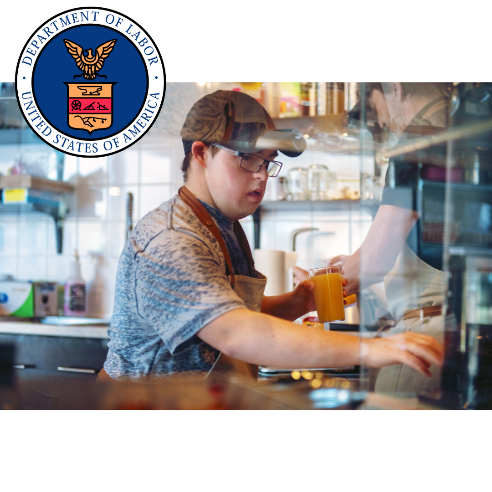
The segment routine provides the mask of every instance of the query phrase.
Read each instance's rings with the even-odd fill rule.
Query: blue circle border
[[[140,24],[123,13],[110,8],[93,6],[86,6],[82,7],[75,7],[59,13],[46,20],[35,29],[24,45],[19,56],[16,68],[15,77],[15,88],[16,98],[23,117],[27,124],[38,138],[57,151],[69,155],[76,157],[91,158],[97,158],[106,157],[123,151],[129,148],[138,142],[152,127],[157,120],[164,102],[166,91],[166,71],[162,56],[157,45],[148,32],[144,28],[144,31],[154,46],[160,58],[163,70],[164,78],[164,88],[162,98],[154,119],[145,132],[131,143],[123,148],[103,155],[91,155],[83,156],[62,150],[40,137],[25,116],[19,98],[17,87],[17,82],[20,63],[24,52],[29,43],[31,37],[42,28],[45,24],[63,14],[80,9],[97,9],[111,12],[122,16],[143,29]],[[56,130],[74,140],[79,140],[96,142],[101,141],[95,139],[91,140],[74,137],[63,132],[53,125]],[[108,136],[100,140],[105,140],[125,130],[122,130],[112,135]],[[34,73],[38,57],[31,72]],[[147,93],[149,85],[149,77],[147,77]],[[35,99],[36,105],[42,114],[41,110]],[[133,121],[135,121],[140,113],[141,109]],[[89,25],[101,26],[101,24],[91,24]],[[145,106],[145,101],[141,107]],[[35,100],[34,89],[33,96]],[[30,82],[32,87],[33,81]],[[74,28],[72,27],[64,31]],[[140,52],[137,50],[140,56]]]

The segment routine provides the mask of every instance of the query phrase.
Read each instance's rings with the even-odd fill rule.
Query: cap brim
[[[296,157],[302,154],[306,147],[306,141],[298,131],[292,130],[270,130],[265,133],[259,138],[253,147],[249,141],[237,141],[224,142],[224,145],[234,150],[248,153],[252,153],[268,149],[276,150],[289,157]]]

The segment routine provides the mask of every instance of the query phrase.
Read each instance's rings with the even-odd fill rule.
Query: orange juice
[[[346,306],[349,306],[356,303],[357,301],[357,299],[356,294],[351,294],[345,298],[346,304],[347,302]]]
[[[345,315],[343,294],[342,279],[341,273],[327,273],[322,275],[318,275],[310,278],[310,281],[314,283],[314,295],[319,321],[323,323],[338,320],[345,320]]]

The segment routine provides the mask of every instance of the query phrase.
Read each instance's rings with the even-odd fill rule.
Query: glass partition
[[[490,341],[492,336],[492,297],[492,83],[372,83],[362,85],[361,106],[366,109],[366,118],[361,117],[361,125],[373,129],[377,143],[374,150],[375,162],[381,175],[385,174],[383,191],[380,197],[361,194],[364,202],[379,201],[377,214],[360,250],[360,307],[363,314],[361,336],[382,337],[410,332],[432,336],[444,345],[444,366],[431,365],[427,376],[405,366],[398,365],[378,370],[362,367],[362,384],[367,389],[392,396],[414,398],[443,408],[489,408],[491,404],[490,387],[492,366]],[[380,284],[387,304],[373,319],[372,297],[366,294]]]
[[[397,365],[381,369],[359,368],[321,368],[326,374],[349,377],[364,390],[397,397],[419,398],[423,402],[446,408],[489,408],[492,365],[492,105],[492,83],[414,83],[300,82],[284,83],[260,82],[256,83],[169,84],[165,105],[155,130],[177,139],[175,149],[162,148],[166,161],[182,155],[179,128],[191,104],[202,95],[219,89],[242,90],[260,101],[271,114],[278,129],[295,128],[307,140],[307,150],[297,159],[282,156],[283,166],[277,179],[269,181],[264,201],[252,217],[242,221],[252,248],[285,252],[285,269],[278,284],[278,295],[293,288],[293,264],[306,270],[334,263],[342,264],[350,292],[358,297],[345,308],[345,320],[332,322],[326,328],[358,335],[361,339],[415,333],[433,337],[444,346],[444,366],[431,365],[429,377],[405,366]],[[53,180],[63,178],[64,156],[38,140],[20,116],[11,83],[0,83],[0,174],[27,172]],[[296,322],[319,328],[317,313],[311,312]],[[0,207],[0,220],[9,225],[11,209]],[[11,273],[5,259],[0,274]],[[166,180],[178,183],[172,172]],[[7,258],[7,241],[1,250]],[[146,166],[155,172],[149,160]]]

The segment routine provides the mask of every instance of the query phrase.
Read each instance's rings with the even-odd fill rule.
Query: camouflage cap
[[[300,133],[294,130],[276,130],[273,120],[260,103],[250,96],[241,92],[219,90],[202,98],[194,104],[187,116],[180,134],[182,138],[185,155],[190,151],[193,142],[198,141],[209,144],[218,143],[233,150],[244,152],[256,152],[266,149],[275,149],[290,157],[297,157],[306,149],[306,142]]]

